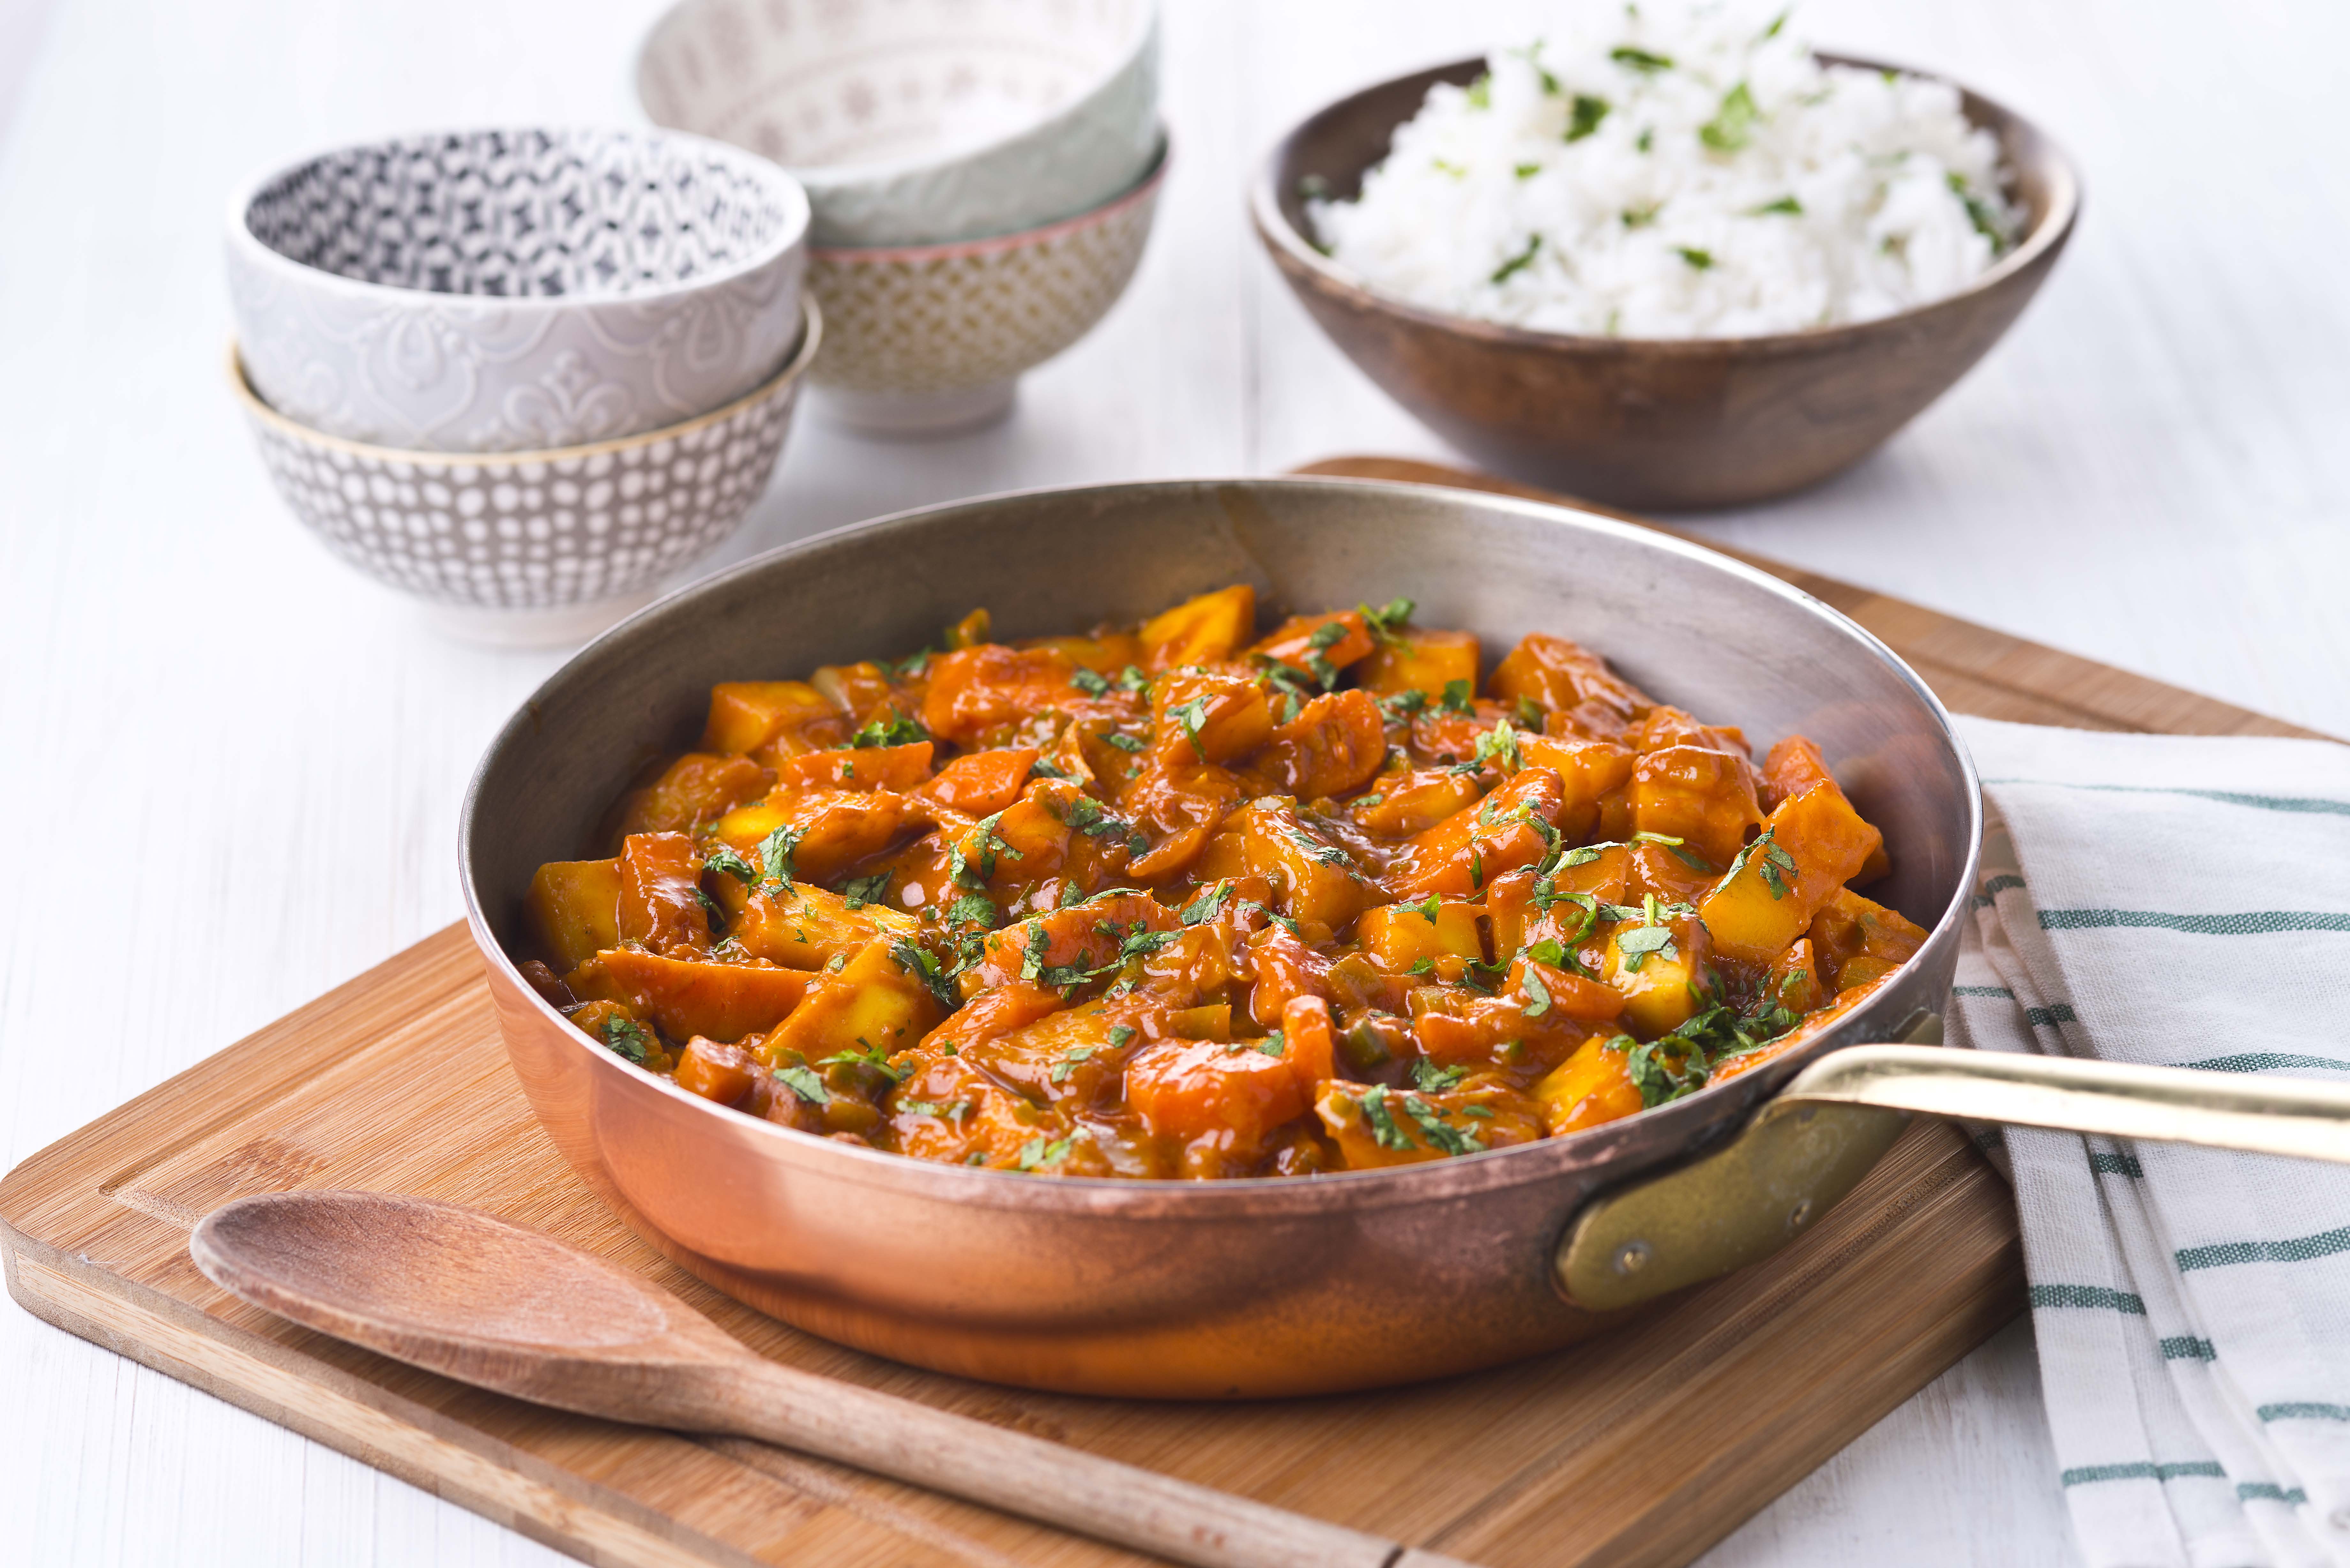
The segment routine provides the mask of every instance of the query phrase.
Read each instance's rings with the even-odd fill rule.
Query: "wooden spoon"
[[[193,1229],[189,1252],[206,1278],[242,1299],[318,1331],[476,1386],[600,1418],[764,1439],[1201,1568],[1465,1568],[1453,1560],[888,1395],[774,1365],[655,1285],[598,1257],[480,1210],[406,1195],[320,1189],[248,1197],[213,1212]]]

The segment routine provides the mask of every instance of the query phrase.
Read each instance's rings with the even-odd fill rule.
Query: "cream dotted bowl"
[[[422,599],[442,628],[471,640],[518,646],[575,643],[650,600],[664,578],[705,555],[732,535],[766,486],[786,436],[801,381],[823,342],[823,317],[815,302],[804,302],[805,324],[798,346],[778,374],[737,400],[691,421],[632,437],[580,446],[496,454],[452,454],[369,446],[326,435],[278,414],[255,392],[236,349],[229,355],[228,373],[275,486],[299,520],[344,561],[377,581]]]
[[[1151,229],[1169,155],[1163,134],[1156,156],[1139,182],[1104,204],[1070,219],[1018,234],[946,244],[879,248],[817,247],[811,251],[807,289],[823,306],[829,337],[810,376],[814,409],[826,421],[879,435],[927,435],[989,424],[1012,410],[1019,375],[1074,345],[1105,316],[1131,281]]]

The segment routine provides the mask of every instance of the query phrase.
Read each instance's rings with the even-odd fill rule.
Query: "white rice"
[[[1743,5],[1646,0],[1637,5],[1589,3],[1563,7],[1559,26],[1528,48],[1493,53],[1486,79],[1469,88],[1438,85],[1416,118],[1396,130],[1388,159],[1366,175],[1359,200],[1307,203],[1319,241],[1334,260],[1375,289],[1430,308],[1538,330],[1650,338],[1757,336],[1879,317],[1955,293],[1989,269],[2017,235],[2020,216],[2005,198],[1995,139],[1966,122],[1953,86],[1915,77],[1818,65],[1788,14]]]

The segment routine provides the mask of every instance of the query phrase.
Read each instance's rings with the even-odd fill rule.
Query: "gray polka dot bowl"
[[[781,370],[744,395],[700,417],[628,438],[555,449],[493,454],[453,454],[365,445],[317,431],[269,407],[253,386],[240,351],[232,348],[227,371],[273,483],[296,516],[339,558],[377,582],[421,599],[438,627],[466,640],[513,646],[557,646],[577,642],[652,599],[667,579],[729,538],[768,484],[791,422],[803,378],[822,344],[822,315],[813,299],[803,302],[805,326]]]
[[[797,337],[809,219],[807,196],[789,174],[763,159],[700,137],[644,130],[475,130],[404,137],[321,152],[254,180],[230,202],[226,228],[227,278],[245,375],[271,408],[320,433],[400,450],[476,452],[535,451],[633,436],[693,419],[744,396],[774,377]]]

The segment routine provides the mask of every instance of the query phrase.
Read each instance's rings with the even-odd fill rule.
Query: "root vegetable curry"
[[[542,866],[527,898],[540,956],[522,966],[534,985],[594,1042],[735,1112],[916,1158],[1044,1174],[1153,1179],[1299,1175],[1443,1158],[1570,1133],[1640,1112],[1789,1051],[1868,993],[1923,943],[1923,930],[1852,890],[1887,869],[1881,835],[1858,815],[1809,740],[1788,736],[1756,763],[1742,735],[1650,699],[1573,641],[1529,635],[1483,679],[1474,636],[1414,625],[1410,601],[1289,618],[1263,635],[1244,585],[1199,596],[1137,627],[1002,645],[981,610],[947,630],[944,650],[713,688],[702,742],[622,802],[614,857]]]

